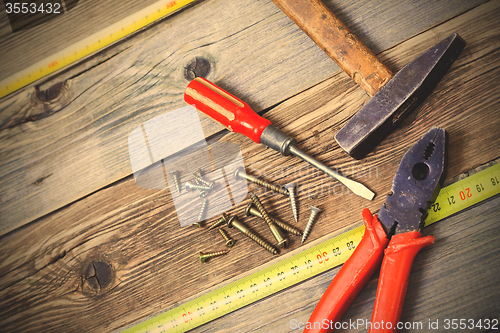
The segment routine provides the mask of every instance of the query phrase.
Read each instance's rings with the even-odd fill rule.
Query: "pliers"
[[[381,208],[378,215],[372,215],[368,208],[362,211],[365,228],[363,238],[351,256],[345,263],[325,292],[312,314],[304,332],[331,332],[376,269],[382,263],[372,318],[369,327],[369,332],[396,332],[403,305],[412,264],[417,253],[424,247],[433,244],[434,236],[421,236],[420,230],[423,226],[428,205],[435,200],[439,191],[445,165],[446,137],[444,129],[433,127],[415,144],[404,155],[393,180],[392,189]]]

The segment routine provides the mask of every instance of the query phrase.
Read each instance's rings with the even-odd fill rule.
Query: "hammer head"
[[[379,90],[361,110],[356,113],[336,135],[335,139],[344,150],[354,158],[361,159],[367,154],[381,141],[429,95],[463,49],[465,45],[464,41],[456,32],[445,39],[405,66],[383,87]]]

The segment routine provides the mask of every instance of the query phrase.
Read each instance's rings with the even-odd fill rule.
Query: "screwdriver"
[[[371,201],[375,194],[365,186],[346,177],[333,170],[326,165],[314,159],[298,148],[295,140],[271,124],[269,120],[262,117],[252,110],[248,104],[234,96],[202,77],[197,77],[189,83],[185,91],[184,100],[190,105],[194,105],[196,109],[202,112],[223,125],[229,130],[246,136],[256,143],[261,143],[279,152],[285,156],[292,154],[309,163],[320,170],[334,178],[343,184],[355,194]]]

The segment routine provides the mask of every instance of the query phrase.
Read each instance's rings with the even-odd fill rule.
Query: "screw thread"
[[[261,214],[263,218],[268,225],[273,235],[278,243],[278,247],[286,247],[288,243],[288,240],[284,237],[283,236],[280,231],[274,223],[261,203],[259,199],[255,194],[251,193],[250,196],[252,200]]]
[[[253,202],[261,214],[263,219],[268,225],[272,225],[273,223],[273,222],[257,196],[255,194],[251,193],[250,192],[250,197]]]
[[[275,224],[283,230],[294,235],[299,236],[303,234],[300,230],[282,221],[278,220],[274,218],[271,218]]]
[[[219,229],[220,234],[221,234],[224,239],[224,240],[228,241],[231,240],[231,239],[227,233],[224,229]]]
[[[229,227],[233,226],[245,235],[274,255],[278,253],[277,249],[264,240],[260,237],[251,231],[234,217],[232,217],[232,221],[230,221],[230,225],[228,225]]]
[[[214,186],[214,182],[211,182],[207,181],[196,174],[193,174],[194,178],[198,184],[199,185],[209,187],[207,188],[212,189]]]
[[[225,230],[221,228],[219,231],[221,235],[224,239],[226,242],[226,246],[231,247],[233,246],[235,242],[228,234]]]
[[[201,191],[206,190],[204,191],[209,191],[211,188],[207,186],[201,185],[197,185],[190,182],[186,182],[185,185],[186,190],[191,191],[189,190],[197,189]]]
[[[200,252],[199,254],[201,262],[204,262],[210,258],[221,256],[226,254],[230,251],[228,250],[221,250],[219,251],[207,253]]]
[[[181,191],[179,183],[179,176],[177,171],[171,171],[171,172],[173,179],[174,185],[178,193],[182,192]]]
[[[196,225],[199,227],[202,226],[198,223],[202,221],[206,210],[207,204],[207,199],[204,199],[199,212]]]
[[[225,223],[227,223],[228,215],[224,213],[221,218],[220,218],[211,225],[208,229],[209,230],[211,230]]]
[[[278,252],[276,248],[275,248],[257,235],[250,231],[247,231],[246,236],[248,237],[258,244],[262,247],[264,248],[274,255],[276,255]]]
[[[301,242],[302,243],[305,241],[309,234],[311,230],[314,223],[314,221],[318,212],[320,211],[319,209],[313,206],[311,206],[311,213],[308,221],[304,230],[303,236]]]
[[[243,176],[244,178],[253,183],[259,186],[269,189],[274,192],[279,193],[283,195],[288,196],[288,190],[277,185],[275,185],[265,181],[253,176],[246,174],[242,174],[238,169],[236,172],[236,176],[239,177]]]
[[[298,222],[298,214],[295,196],[295,184],[291,184],[290,186],[287,186],[288,192],[290,199],[291,206],[295,221]]]
[[[272,184],[257,178],[252,178],[254,179],[250,181],[260,186],[268,189],[274,192],[279,193],[283,195],[288,196],[289,194],[289,192],[285,189],[279,186]]]
[[[297,228],[290,225],[282,221],[271,216],[269,216],[272,221],[280,228],[285,231],[294,235],[298,236],[302,235],[302,231]],[[263,218],[262,214],[258,211],[252,203],[250,203],[246,211],[248,216],[250,215],[263,219]]]

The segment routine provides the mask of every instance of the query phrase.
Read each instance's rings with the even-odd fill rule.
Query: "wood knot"
[[[63,94],[63,93],[67,88],[67,84],[64,80],[63,82],[60,82],[56,83],[47,89],[45,90],[41,90],[40,91],[38,87],[35,88],[36,92],[35,95],[37,100],[38,100],[43,103],[51,103],[55,102],[59,100]]]
[[[111,266],[107,263],[103,261],[94,261],[90,264],[89,264],[85,270],[83,278],[85,285],[96,292],[98,292],[110,285],[113,279],[113,270]]]
[[[184,76],[186,80],[190,81],[197,77],[205,77],[209,74],[211,69],[211,65],[209,61],[208,60],[204,58],[196,57],[196,58],[190,61],[184,68]]]

